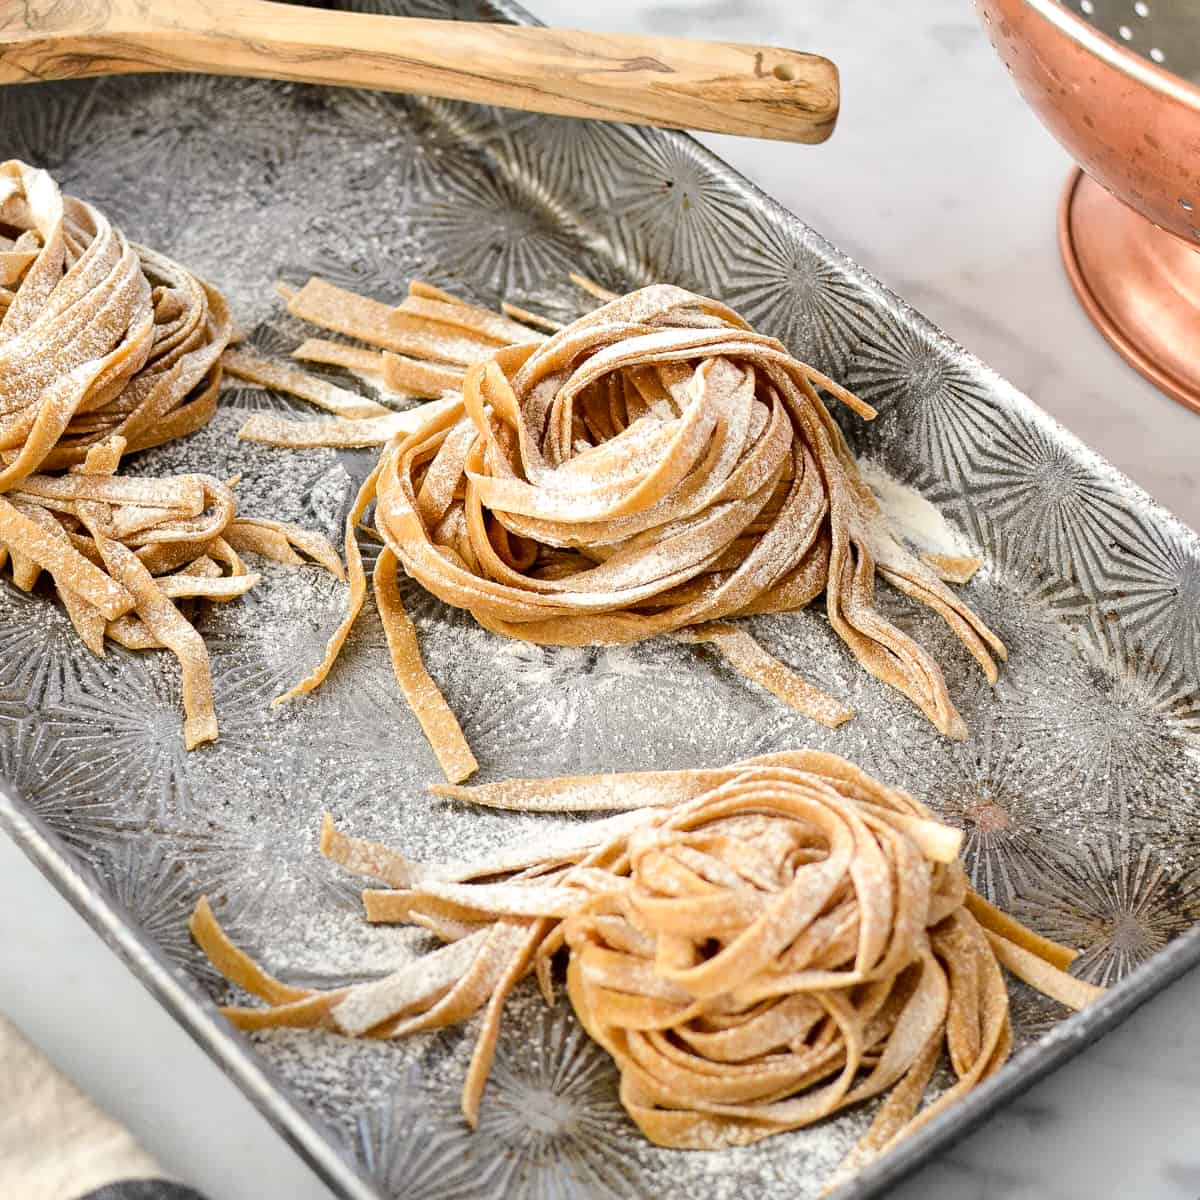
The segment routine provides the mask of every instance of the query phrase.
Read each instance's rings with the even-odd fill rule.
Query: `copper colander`
[[[1200,0],[976,0],[992,42],[1027,102],[1083,169],[1071,172],[1059,211],[1060,246],[1071,283],[1089,315],[1110,343],[1136,368],[1170,396],[1200,412]]]

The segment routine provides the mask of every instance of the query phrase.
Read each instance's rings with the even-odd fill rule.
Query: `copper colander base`
[[[1068,180],[1059,209],[1059,241],[1064,264],[1075,291],[1094,324],[1120,355],[1168,396],[1200,413],[1200,251],[1159,228],[1109,193],[1077,168]]]

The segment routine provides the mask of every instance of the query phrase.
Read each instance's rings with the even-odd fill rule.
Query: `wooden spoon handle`
[[[134,0],[29,0],[0,5],[0,84],[134,72],[189,72],[270,78],[425,94],[556,114],[814,143],[826,140],[835,125],[840,97],[835,64],[817,55],[758,46],[347,13],[255,0],[188,0],[184,3],[141,3]]]

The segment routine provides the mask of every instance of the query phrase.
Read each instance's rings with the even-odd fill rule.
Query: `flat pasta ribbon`
[[[223,1010],[240,1027],[322,1026],[352,1036],[397,1037],[486,1013],[464,1085],[462,1111],[476,1125],[506,995],[523,976],[534,971],[549,1002],[552,956],[567,954],[567,994],[581,1024],[619,1066],[621,1104],[652,1143],[687,1150],[742,1145],[805,1126],[873,1097],[886,1098],[847,1164],[857,1166],[926,1123],[1002,1066],[1013,1045],[1003,967],[1070,1008],[1086,1007],[1102,991],[1065,973],[1076,954],[1033,933],[971,892],[959,859],[961,836],[906,793],[884,786],[842,758],[811,750],[765,755],[723,768],[509,782],[477,788],[441,786],[433,790],[466,802],[521,811],[564,810],[611,814],[510,845],[475,863],[419,864],[384,846],[349,837],[326,820],[320,848],[333,862],[385,885],[363,892],[367,920],[424,926],[445,945],[380,979],[327,992],[292,988],[273,979],[228,940],[204,898],[193,915],[192,935],[226,977],[268,1004]],[[958,1082],[922,1108],[930,1080],[944,1054]]]
[[[402,569],[446,603],[469,611],[483,627],[506,636],[546,645],[620,644],[664,634],[709,645],[736,669],[814,720],[836,727],[854,712],[810,685],[727,621],[741,616],[797,610],[823,595],[830,625],[869,672],[904,693],[946,737],[967,736],[936,661],[874,606],[877,575],[941,615],[994,684],[1004,645],[938,575],[969,579],[964,561],[927,565],[897,542],[817,387],[867,420],[874,411],[717,301],[662,284],[617,297],[548,337],[418,283],[396,309],[314,279],[288,297],[291,313],[383,348],[374,352],[310,339],[296,353],[309,360],[336,363],[379,382],[400,354],[439,362],[446,373],[416,395],[441,395],[436,406],[389,415],[349,413],[316,423],[254,417],[239,436],[282,446],[387,444],[357,508],[377,499],[376,529]],[[459,729],[443,725],[435,746],[442,763],[470,761]],[[395,660],[399,677],[422,670],[415,645]],[[319,391],[280,368],[273,379],[301,395]],[[324,674],[337,649],[332,642],[325,663],[293,695]]]

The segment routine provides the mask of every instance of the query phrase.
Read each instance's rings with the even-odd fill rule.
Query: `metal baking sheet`
[[[764,643],[859,710],[839,732],[818,729],[694,649],[664,642],[619,649],[544,649],[498,640],[410,585],[406,591],[426,656],[490,778],[715,763],[777,748],[828,747],[914,792],[967,831],[966,860],[978,888],[1046,934],[1084,947],[1080,973],[1118,987],[1081,1017],[1014,985],[1018,1053],[998,1076],[849,1185],[844,1196],[870,1197],[1107,1029],[1200,958],[1200,544],[1194,534],[843,255],[685,136],[451,104],[258,81],[142,77],[8,89],[0,94],[0,151],[49,167],[68,190],[100,204],[135,238],[167,251],[224,288],[254,345],[284,353],[302,336],[271,288],[315,273],[380,298],[397,297],[414,274],[489,304],[503,297],[565,319],[580,311],[572,268],[619,290],[660,278],[720,296],[881,409],[874,425],[843,421],[862,458],[929,498],[987,562],[966,593],[1012,651],[994,694],[938,620],[882,587],[888,611],[937,653],[973,736],[963,745],[943,741],[906,702],[859,670],[817,609],[753,622]],[[511,1001],[478,1134],[468,1133],[456,1105],[473,1026],[388,1044],[285,1031],[245,1038],[226,1027],[213,1006],[228,994],[190,944],[185,923],[195,897],[209,892],[232,932],[289,982],[330,983],[385,969],[422,947],[414,932],[367,928],[359,918],[356,883],[315,853],[320,814],[419,856],[474,853],[537,824],[535,817],[473,812],[426,795],[438,767],[393,685],[378,623],[365,616],[325,688],[274,713],[267,702],[316,657],[343,604],[342,588],[316,569],[271,569],[253,595],[200,616],[213,656],[221,741],[188,756],[182,748],[178,674],[169,655],[87,654],[51,598],[0,588],[0,820],[10,833],[343,1197],[372,1198],[813,1195],[870,1117],[866,1109],[744,1149],[714,1155],[657,1150],[642,1140],[617,1103],[614,1068],[562,1008],[547,1011],[530,987]],[[243,511],[304,522],[333,536],[370,455],[323,450],[287,453],[234,440],[249,409],[291,407],[268,391],[231,387],[208,429],[137,458],[133,470],[240,473]],[[408,14],[529,21],[521,9],[464,2],[373,4]]]

